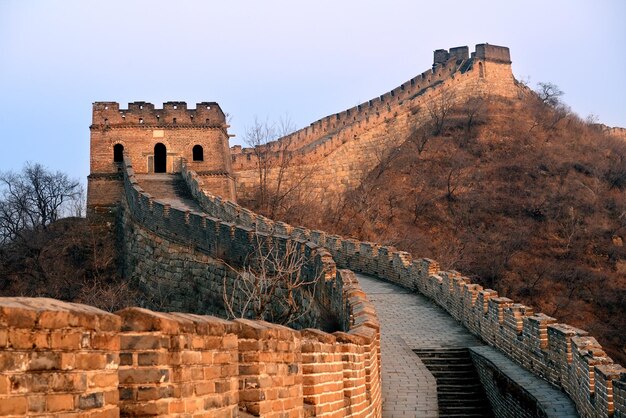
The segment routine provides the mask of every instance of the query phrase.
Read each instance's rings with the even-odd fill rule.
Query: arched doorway
[[[161,143],[157,143],[154,148],[154,173],[166,173],[166,146]]]
[[[123,162],[123,152],[124,148],[122,144],[115,144],[113,149],[114,153],[114,162],[117,163]]]
[[[200,145],[195,145],[192,150],[192,153],[193,161],[202,161],[204,160],[203,155],[203,147]]]

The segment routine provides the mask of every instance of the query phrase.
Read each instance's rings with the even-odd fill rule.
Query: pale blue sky
[[[39,162],[84,179],[88,173],[90,108],[93,101],[118,101],[124,109],[129,101],[149,101],[160,107],[164,101],[185,101],[192,107],[199,101],[217,101],[232,117],[232,144],[240,143],[245,128],[255,117],[276,119],[287,112],[298,128],[385,92],[430,67],[434,49],[489,42],[510,47],[514,74],[519,78],[557,83],[566,94],[564,99],[581,117],[594,113],[603,124],[626,127],[626,52],[626,1],[525,0],[521,1],[282,1],[196,1],[68,0],[64,1],[0,0],[0,170],[19,169],[25,161]]]

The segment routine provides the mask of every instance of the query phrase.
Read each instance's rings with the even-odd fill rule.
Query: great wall
[[[497,361],[477,349],[473,356],[496,416],[571,416],[532,394],[532,387],[543,379],[567,394],[582,417],[626,417],[626,369],[612,362],[592,336],[471,282],[457,271],[441,271],[437,261],[415,258],[392,247],[352,240],[271,220],[234,203],[236,197],[249,198],[255,185],[252,152],[235,147],[229,156],[227,127],[223,112],[216,103],[199,103],[194,111],[181,102],[167,102],[162,110],[143,102],[132,103],[126,111],[113,102],[94,103],[88,200],[89,215],[93,220],[114,221],[120,232],[124,275],[150,298],[166,289],[157,311],[134,307],[111,314],[88,306],[47,299],[0,297],[0,415],[90,417],[141,416],[382,416],[384,411],[385,363],[380,341],[385,329],[354,272],[383,280],[425,295],[502,357]],[[521,88],[512,77],[508,48],[482,44],[470,58],[467,47],[435,51],[434,67],[381,97],[314,123],[285,141],[296,157],[292,171],[302,164],[312,168],[307,182],[320,182],[315,199],[328,199],[352,186],[376,162],[369,151],[392,144],[423,116],[425,100],[454,89],[456,101],[481,93],[516,98]],[[243,266],[259,237],[277,243],[281,249],[293,244],[309,261],[301,268],[304,277],[321,273],[322,283],[315,288],[311,311],[291,328],[262,321],[225,319],[223,288],[232,289],[237,269]],[[531,372],[535,377],[520,383],[507,378],[506,362]],[[277,142],[267,146],[276,153],[283,145]]]

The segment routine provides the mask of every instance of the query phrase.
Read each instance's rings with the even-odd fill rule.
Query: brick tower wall
[[[178,173],[183,160],[197,172],[207,177],[207,182],[213,192],[231,199],[235,198],[228,141],[227,125],[224,114],[217,103],[209,102],[198,103],[195,109],[188,109],[185,102],[166,102],[161,109],[155,109],[154,104],[143,102],[130,103],[127,109],[120,109],[117,102],[95,102],[93,106],[93,119],[90,128],[91,133],[90,154],[90,171],[88,193],[88,208],[92,211],[99,207],[107,208],[118,203],[122,198],[121,190],[120,161],[114,162],[114,147],[122,145],[124,153],[128,155],[137,173],[151,173],[155,171],[154,153],[156,144],[163,144],[166,148],[166,173]],[[194,161],[193,148],[197,145],[202,147],[202,161]]]

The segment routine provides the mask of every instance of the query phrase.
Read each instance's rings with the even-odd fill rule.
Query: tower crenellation
[[[154,104],[142,101],[136,101],[128,104],[128,109],[120,109],[118,102],[96,102],[93,106],[93,116],[92,125],[96,127],[106,125],[110,126],[157,125],[213,126],[226,128],[226,119],[224,113],[216,102],[198,102],[195,109],[189,109],[186,102],[180,101],[173,101],[165,102],[162,108],[155,108]]]
[[[508,47],[493,45],[486,43],[484,44],[477,44],[475,53],[472,54],[472,58],[477,58],[475,59],[507,64],[511,64],[510,52]]]

